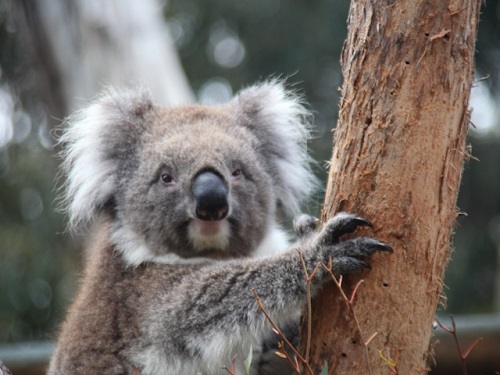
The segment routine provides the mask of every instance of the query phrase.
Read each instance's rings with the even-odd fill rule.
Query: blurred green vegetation
[[[36,77],[18,40],[7,0],[0,1],[0,343],[50,339],[62,318],[64,309],[73,294],[81,264],[81,247],[65,231],[65,218],[55,210],[57,161],[49,130],[58,122],[44,108],[35,91]],[[318,174],[326,180],[325,162],[331,155],[331,130],[336,123],[341,79],[339,56],[346,32],[348,0],[314,0],[306,1],[284,0],[170,0],[165,15],[190,82],[200,101],[205,102],[225,100],[241,87],[271,76],[285,76],[309,101],[314,112],[317,129],[316,138],[311,145],[313,154],[319,163]],[[499,273],[496,246],[492,238],[499,238],[500,190],[500,128],[498,118],[491,113],[496,107],[486,107],[488,128],[471,132],[472,153],[481,161],[469,161],[465,169],[459,207],[469,215],[460,218],[455,239],[455,248],[446,278],[449,313],[494,312],[494,285]],[[487,0],[481,19],[477,57],[478,77],[491,76],[484,83],[488,89],[486,95],[493,104],[499,100],[500,0]],[[14,125],[10,128],[1,122],[9,121]]]
[[[75,287],[75,277],[80,256],[74,249],[73,241],[64,233],[64,217],[54,211],[54,186],[57,164],[52,148],[52,141],[49,135],[49,120],[39,98],[32,94],[36,79],[27,63],[23,49],[18,42],[7,2],[0,1],[0,133],[0,212],[0,342],[16,342],[48,339],[55,332]],[[7,121],[13,125],[10,129]]]

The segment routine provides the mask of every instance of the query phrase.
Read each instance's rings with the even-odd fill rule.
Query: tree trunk
[[[353,308],[362,330],[357,328],[352,315],[333,284],[329,284],[313,302],[311,357],[312,368],[318,375],[327,361],[330,374],[368,374],[390,374],[390,365],[400,374],[426,373],[432,352],[429,346],[436,309],[442,300],[443,275],[450,255],[450,241],[457,212],[456,203],[464,159],[468,122],[468,100],[474,73],[474,55],[480,0],[418,1],[352,0],[348,21],[349,31],[342,58],[344,80],[338,126],[335,133],[334,147],[323,215],[323,221],[341,211],[354,212],[372,221],[374,225],[371,235],[393,246],[394,254],[377,254],[372,259],[373,270],[344,278],[343,288],[348,296],[358,279],[364,279],[354,299]],[[368,366],[363,343],[376,333],[367,346],[369,361]],[[387,360],[382,359],[379,350]]]
[[[173,105],[185,104],[193,101],[193,95],[177,55],[176,49],[165,25],[163,14],[163,8],[158,0],[110,0],[106,1],[92,0],[43,0],[35,1],[24,0],[14,2],[17,25],[25,44],[31,48],[31,53],[40,78],[40,91],[49,108],[51,115],[60,119],[76,109],[99,92],[107,85],[119,86],[140,85],[148,88],[159,103]]]

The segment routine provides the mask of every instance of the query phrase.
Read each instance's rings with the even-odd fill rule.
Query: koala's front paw
[[[344,241],[339,240],[342,235],[352,233],[359,227],[366,226],[371,227],[372,225],[369,221],[350,214],[342,213],[330,219],[320,232],[317,245],[325,251],[325,256],[332,260],[332,271],[336,274],[341,274],[353,272],[365,268],[370,268],[370,264],[365,262],[361,259],[371,256],[378,251],[387,251],[392,252],[392,248],[386,244],[371,238],[363,237],[356,238]]]

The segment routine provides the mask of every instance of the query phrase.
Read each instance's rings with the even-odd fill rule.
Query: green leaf
[[[245,367],[247,375],[250,375],[250,369],[252,360],[253,352],[253,348],[251,344],[250,349],[248,355],[245,361],[244,362]]]
[[[326,361],[325,364],[321,372],[321,375],[328,375],[328,364]]]

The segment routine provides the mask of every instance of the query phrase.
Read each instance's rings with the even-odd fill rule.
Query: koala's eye
[[[174,185],[176,182],[176,181],[171,175],[167,174],[162,174],[160,177],[161,182],[165,185],[170,186]]]
[[[235,168],[237,169],[233,170],[232,174],[232,178],[235,179],[239,178],[244,175],[243,174],[242,170],[239,168]]]

